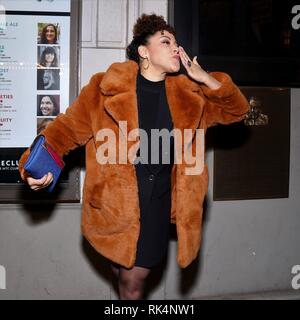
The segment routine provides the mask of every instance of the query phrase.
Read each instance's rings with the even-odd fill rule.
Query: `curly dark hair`
[[[146,15],[148,14],[142,14],[142,16],[138,18],[133,28],[133,39],[126,49],[126,53],[129,60],[133,60],[139,63],[140,57],[138,51],[138,47],[141,45],[146,45],[150,36],[154,35],[158,31],[164,31],[164,30],[169,32],[175,36],[175,29],[165,21],[163,16],[159,16],[155,14]]]

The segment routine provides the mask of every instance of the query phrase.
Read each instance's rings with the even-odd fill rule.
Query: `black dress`
[[[173,126],[166,95],[165,85],[165,81],[151,82],[138,73],[137,80],[137,92],[139,123],[139,128],[144,129],[148,134],[148,138],[149,159],[144,158],[140,162],[135,164],[138,184],[140,209],[140,233],[137,245],[137,250],[135,266],[151,268],[160,263],[167,253],[169,237],[171,202],[171,172],[174,161],[174,142],[172,136],[170,140],[170,148],[162,148],[161,139],[159,146],[159,162],[155,164],[151,164],[150,148],[151,148],[151,129],[164,129],[172,130]],[[169,154],[170,159],[169,163],[162,163],[162,151]],[[143,141],[141,140],[140,148],[137,155],[141,157],[141,149]]]

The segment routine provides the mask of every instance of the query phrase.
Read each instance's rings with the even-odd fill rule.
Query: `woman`
[[[39,43],[42,44],[57,44],[57,37],[58,39],[57,29],[55,25],[53,24],[47,24],[43,29],[41,34]]]
[[[186,174],[191,165],[184,159],[181,163],[174,163],[174,150],[180,155],[184,155],[184,148],[169,149],[170,162],[147,163],[144,156],[138,157],[148,148],[143,137],[136,136],[137,132],[148,132],[152,129],[164,128],[169,131],[173,128],[180,133],[187,129],[196,134],[196,129],[201,129],[205,131],[207,127],[220,123],[227,124],[242,120],[248,110],[248,102],[227,74],[221,73],[207,74],[199,65],[195,57],[192,61],[182,48],[176,43],[174,29],[166,23],[162,17],[154,15],[141,15],[134,27],[134,36],[127,52],[130,61],[112,64],[106,72],[96,74],[82,91],[73,105],[68,108],[65,115],[60,115],[43,132],[49,144],[62,156],[79,145],[86,145],[86,176],[83,200],[82,229],[84,235],[94,248],[112,262],[112,269],[118,280],[120,299],[142,299],[145,280],[153,267],[158,265],[166,255],[169,232],[169,222],[176,223],[178,242],[177,262],[183,269],[197,257],[200,248],[202,207],[203,200],[208,187],[208,177],[207,166],[198,174]],[[28,176],[22,167],[29,153],[28,149],[20,161],[20,172],[23,179],[27,181],[33,190],[39,190],[49,185],[53,179],[50,172],[38,181]],[[172,75],[180,70],[180,60],[189,75]],[[117,162],[112,161],[115,155],[111,150],[112,145],[117,150],[122,150],[117,156]],[[196,147],[196,139],[189,139],[188,144],[193,151]],[[108,142],[104,137],[112,134],[117,138]],[[170,137],[170,143],[174,145],[174,141]],[[143,158],[142,163],[136,160]]]
[[[39,100],[38,115],[39,116],[56,116],[58,113],[58,106],[56,101],[54,97],[52,96],[47,95],[45,96],[41,96]]]
[[[59,90],[59,70],[52,70],[47,69],[43,70],[38,70],[38,90]]]
[[[53,47],[46,47],[43,51],[40,58],[40,62],[38,65],[38,67],[44,68],[45,67],[49,67],[47,68],[54,67],[58,67],[58,61],[56,51]]]

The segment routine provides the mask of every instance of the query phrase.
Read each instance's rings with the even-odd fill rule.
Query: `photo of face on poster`
[[[38,38],[37,40],[38,44],[59,44],[60,30],[59,24],[57,23],[52,24],[42,23],[38,23]]]
[[[37,53],[38,58],[37,61],[38,68],[58,68],[60,63],[60,48],[57,46],[38,46]]]
[[[38,118],[37,121],[37,135],[39,135],[49,124],[50,123],[54,121],[54,118]]]
[[[49,117],[56,116],[59,114],[60,110],[60,96],[58,95],[38,95],[37,98],[37,116]]]
[[[60,69],[38,69],[37,72],[37,90],[59,90],[60,88]]]

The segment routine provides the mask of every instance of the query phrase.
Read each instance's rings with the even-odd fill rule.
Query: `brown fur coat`
[[[137,240],[139,235],[139,206],[137,182],[134,165],[130,164],[99,164],[96,159],[97,149],[101,143],[95,139],[100,128],[111,128],[116,134],[118,147],[118,121],[127,120],[127,131],[138,128],[138,119],[136,95],[136,81],[138,66],[133,60],[121,63],[113,63],[105,73],[99,73],[93,76],[88,85],[84,87],[76,100],[67,110],[65,114],[61,114],[42,132],[45,136],[48,143],[62,156],[78,146],[86,144],[86,176],[84,185],[82,223],[82,232],[94,248],[102,255],[115,262],[128,268],[133,266],[135,261]],[[196,128],[201,128],[205,130],[209,127],[218,123],[227,124],[242,120],[248,110],[248,105],[247,101],[238,88],[234,85],[229,76],[223,73],[216,72],[210,74],[221,82],[222,86],[216,90],[212,90],[191,80],[186,75],[166,76],[166,92],[174,127],[179,129],[190,128],[194,133]],[[202,173],[198,175],[188,175],[184,174],[185,164],[174,164],[172,174],[172,199],[171,222],[176,224],[178,243],[177,261],[181,268],[188,266],[196,257],[200,247],[202,223],[202,204],[208,188],[208,172],[206,164]],[[19,168],[22,178],[26,177],[23,166],[28,156],[29,149],[20,158]],[[133,143],[128,142],[128,150]]]

